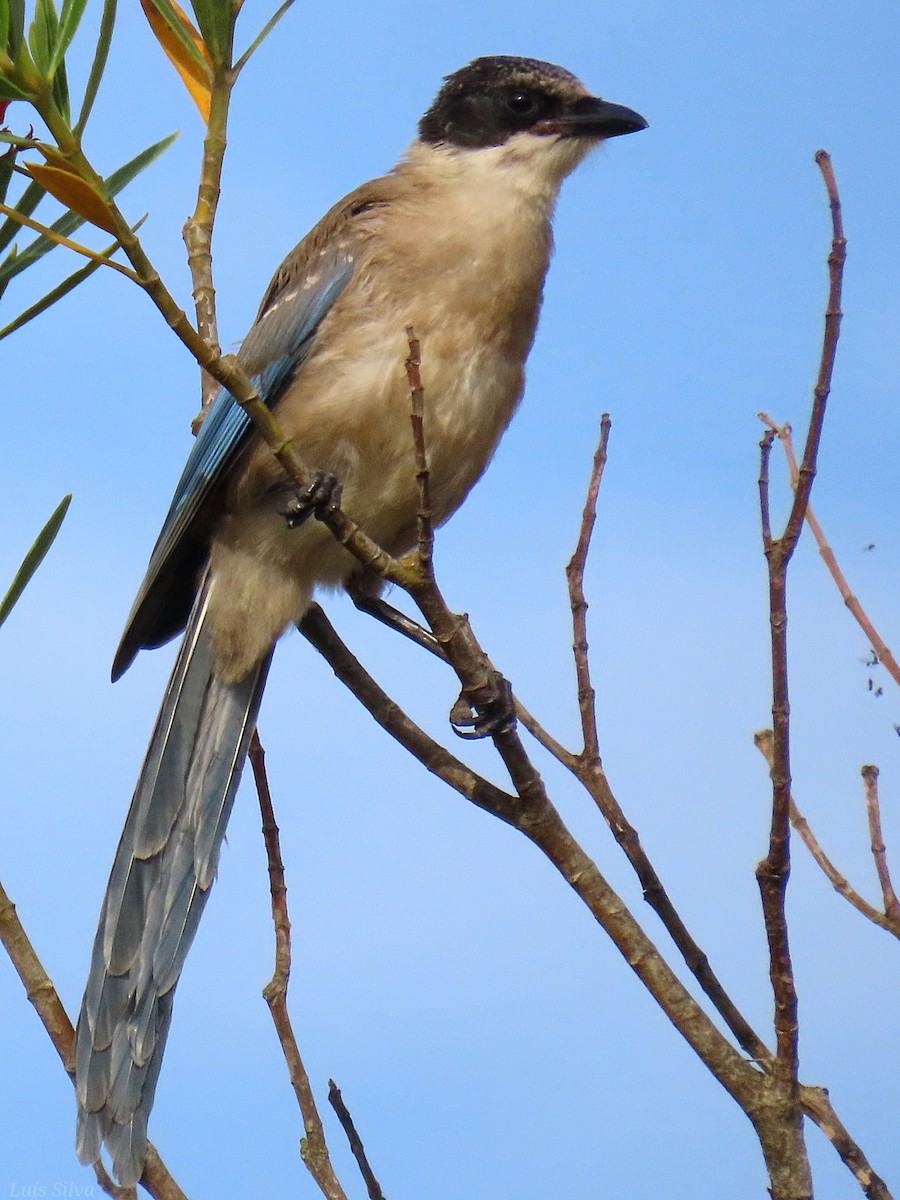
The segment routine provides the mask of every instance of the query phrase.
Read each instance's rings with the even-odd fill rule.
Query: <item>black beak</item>
[[[588,96],[578,100],[562,114],[553,120],[553,124],[557,127],[554,131],[564,135],[609,138],[639,131],[648,127],[648,122],[637,112],[625,106],[610,102],[597,97]]]

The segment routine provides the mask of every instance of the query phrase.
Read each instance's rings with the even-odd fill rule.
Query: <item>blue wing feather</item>
[[[189,455],[130,614],[113,666],[113,679],[120,677],[141,647],[160,644],[182,629],[192,597],[179,599],[173,614],[157,615],[168,599],[164,582],[168,572],[181,581],[185,561],[196,571],[197,520],[206,502],[225,480],[250,430],[251,420],[226,389],[221,390],[212,404]],[[307,355],[318,327],[352,277],[354,266],[352,246],[344,240],[314,257],[299,277],[292,278],[289,270],[283,283],[278,274],[238,355],[266,406],[275,406],[286,383]]]

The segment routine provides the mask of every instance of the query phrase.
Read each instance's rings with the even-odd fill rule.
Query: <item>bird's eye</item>
[[[536,101],[533,95],[524,91],[518,91],[510,94],[507,98],[506,102],[509,109],[519,115],[527,115],[533,112],[536,107]]]

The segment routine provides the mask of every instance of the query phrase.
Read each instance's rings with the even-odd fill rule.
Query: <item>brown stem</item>
[[[0,939],[22,982],[28,999],[32,1004],[62,1062],[64,1068],[74,1085],[75,1031],[54,987],[20,921],[14,905],[0,883]],[[141,1182],[150,1195],[160,1200],[187,1200],[186,1196],[170,1174],[155,1148],[149,1141]],[[134,1195],[133,1189],[120,1188],[112,1181],[100,1162],[93,1165],[99,1186],[109,1195],[119,1200],[126,1200]]]
[[[370,1200],[385,1200],[381,1187],[369,1164],[362,1141],[356,1129],[350,1113],[345,1104],[340,1090],[333,1080],[329,1080],[329,1100],[343,1128],[365,1184]]]
[[[900,665],[881,636],[852,590],[837,561],[836,557],[812,508],[809,504],[806,511],[806,521],[815,539],[821,556],[834,581],[845,604],[864,632],[879,662],[885,667],[896,683],[900,686]],[[760,419],[776,432],[782,443],[792,477],[792,485],[796,486],[798,469],[792,441],[790,424],[778,426],[766,412],[760,412]]]
[[[188,256],[188,265],[191,276],[198,334],[215,355],[221,354],[218,332],[215,295],[212,266],[212,236],[220,193],[223,162],[227,144],[227,122],[232,88],[237,74],[228,66],[232,52],[230,45],[226,52],[227,61],[216,65],[211,81],[210,112],[204,142],[200,176],[194,213],[185,222],[182,233]],[[194,422],[197,426],[219,390],[219,382],[207,371],[201,368],[201,414]]]
[[[797,997],[790,955],[785,908],[786,890],[790,872],[790,716],[787,657],[787,567],[798,541],[809,502],[840,330],[842,277],[845,249],[839,198],[829,156],[821,149],[815,156],[825,182],[832,216],[832,242],[829,257],[829,291],[821,356],[803,459],[798,470],[792,508],[782,536],[776,539],[772,536],[769,509],[768,467],[774,431],[768,428],[761,443],[760,506],[764,548],[768,565],[772,672],[773,756],[771,773],[773,790],[772,813],[768,853],[757,869],[770,957],[770,973],[775,1001],[776,1079],[795,1094],[798,1075]]]
[[[881,912],[863,898],[837,869],[818,841],[809,824],[791,796],[790,805],[790,816],[791,822],[817,864],[835,889],[840,894],[865,917],[882,928],[900,938],[900,919]],[[773,735],[771,730],[762,730],[754,734],[754,741],[771,767],[773,760]]]
[[[584,748],[578,756],[565,750],[540,727],[532,729],[530,713],[523,722],[545,747],[578,778],[594,800],[641,882],[645,899],[657,914],[693,974],[747,1054],[763,1065],[771,1064],[771,1053],[734,1004],[711,967],[707,957],[688,931],[641,844],[638,833],[628,821],[611,788],[601,764],[594,697],[590,676],[586,617],[588,606],[584,591],[583,581],[607,451],[611,424],[608,414],[602,414],[599,444],[595,455],[576,548],[566,570],[573,620],[575,657]]]
[[[825,327],[818,375],[814,391],[813,407],[791,512],[781,542],[783,546],[782,553],[787,561],[792,553],[800,534],[816,469],[816,464],[827,402],[830,391],[842,316],[841,303],[843,271],[846,255],[846,241],[843,230],[841,204],[830,157],[826,151],[820,150],[814,155],[824,180],[829,201],[832,221],[832,244],[828,258],[829,274],[829,295],[825,315]]]
[[[601,417],[600,436],[594,459],[576,548],[566,568],[566,573],[573,624],[573,650],[576,670],[578,702],[581,719],[583,742],[582,758],[588,763],[600,765],[600,755],[594,690],[591,682],[587,634],[587,615],[588,605],[584,590],[584,571],[596,517],[597,499],[606,461],[611,422],[609,414],[604,412]]]
[[[771,772],[773,795],[768,855],[757,867],[770,960],[770,975],[775,1001],[776,1074],[783,1083],[792,1087],[796,1085],[799,1065],[798,1048],[797,996],[790,955],[785,907],[786,892],[790,871],[790,801],[791,787],[789,737],[790,729],[787,660],[786,561],[777,548],[779,544],[770,540],[767,551],[769,566],[769,602],[773,688],[773,764]]]
[[[879,797],[878,792],[878,767],[872,764],[866,764],[861,769],[865,792],[868,824],[870,833],[871,848],[883,896],[885,915],[896,920],[900,917],[900,905],[892,884],[881,826]]]
[[[730,1045],[669,968],[640,926],[571,834],[546,796],[542,783],[512,730],[494,736],[518,792],[516,798],[483,780],[422,731],[391,699],[386,695],[336,635],[323,612],[314,604],[300,623],[300,629],[329,662],[335,672],[386,730],[432,771],[481,808],[522,832],[543,851],[600,923],[670,1019],[720,1081],[751,1115],[761,1103],[763,1076]],[[460,641],[466,650],[474,639],[466,623],[467,634]],[[482,669],[487,660],[482,651],[477,669]],[[452,638],[447,641],[455,650],[460,643]],[[465,687],[466,673],[460,669],[460,677]]]
[[[275,964],[272,978],[263,990],[263,995],[269,1007],[304,1123],[305,1136],[300,1145],[301,1157],[326,1200],[347,1200],[331,1164],[323,1128],[307,1073],[302,1060],[287,1008],[287,990],[291,966],[291,937],[283,863],[281,855],[279,834],[265,768],[265,752],[255,731],[248,752],[259,800],[263,835],[267,854],[272,914],[275,933]]]
[[[421,376],[421,347],[413,327],[409,326],[406,330],[409,347],[409,357],[404,361],[410,387],[411,417],[415,454],[416,474],[419,502],[417,514],[418,554],[423,573],[430,576],[433,570],[433,516],[430,491],[430,475],[424,433],[424,409],[425,399]]]
[[[874,1170],[864,1154],[835,1113],[825,1088],[800,1086],[800,1099],[804,1112],[831,1142],[841,1159],[853,1174],[868,1200],[892,1200],[892,1196],[887,1186]]]
[[[423,732],[381,688],[350,651],[338,635],[320,606],[313,603],[297,627],[300,631],[330,665],[337,678],[348,687],[381,726],[413,755],[432,773],[479,807],[509,823],[514,823],[518,800],[479,775]]]

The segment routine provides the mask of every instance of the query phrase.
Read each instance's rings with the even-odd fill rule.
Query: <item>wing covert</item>
[[[250,429],[250,418],[223,387],[210,407],[182,472],[115,657],[111,676],[115,680],[127,669],[139,649],[161,645],[183,629],[194,597],[197,576],[205,558],[209,518],[208,503],[219,491]],[[255,321],[237,354],[264,402],[273,407],[293,373],[305,358],[320,324],[351,279],[354,268],[353,246],[346,236],[311,255],[302,253],[304,242],[287,259],[272,282]]]

